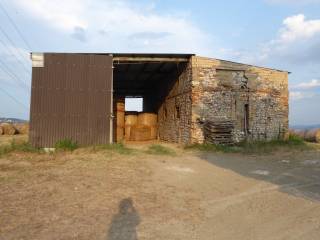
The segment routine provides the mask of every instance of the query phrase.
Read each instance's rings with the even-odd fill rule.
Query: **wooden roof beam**
[[[161,57],[113,57],[113,61],[116,65],[117,62],[188,62],[189,60],[189,58],[185,58],[177,57],[179,58]]]

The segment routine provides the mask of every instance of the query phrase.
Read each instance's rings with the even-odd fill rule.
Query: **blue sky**
[[[25,118],[29,118],[30,85],[31,81],[29,52],[157,52],[190,53],[287,70],[292,72],[289,79],[290,85],[290,124],[313,124],[320,123],[320,0],[281,0],[231,1],[155,0],[151,1],[103,0],[0,0],[1,5],[0,12],[0,116]],[[22,40],[6,13],[17,26],[23,36]]]

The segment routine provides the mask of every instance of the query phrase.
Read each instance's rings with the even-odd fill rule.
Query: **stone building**
[[[32,86],[30,139],[33,144],[39,146],[51,146],[60,138],[71,138],[82,144],[95,144],[112,142],[114,127],[112,116],[114,113],[113,104],[124,97],[143,97],[143,111],[158,113],[158,140],[185,144],[209,142],[220,144],[230,144],[246,140],[262,140],[283,139],[287,136],[288,128],[288,72],[227,61],[202,57],[190,54],[75,54],[47,53],[45,54],[33,54],[33,77]],[[57,101],[52,101],[58,97],[63,100]],[[84,111],[79,105],[86,107]]]

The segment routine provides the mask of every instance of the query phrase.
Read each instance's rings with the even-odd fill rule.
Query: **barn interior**
[[[114,142],[131,141],[162,140],[159,128],[159,110],[166,100],[170,92],[181,75],[186,69],[191,56],[190,54],[113,54],[113,83],[114,123],[113,128],[114,138]],[[143,107],[141,112],[129,112],[125,110],[125,98],[143,98]],[[167,119],[161,119],[162,122]]]

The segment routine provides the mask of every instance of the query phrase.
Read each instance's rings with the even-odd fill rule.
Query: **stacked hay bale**
[[[130,140],[135,141],[142,141],[153,140],[157,138],[157,114],[151,113],[139,113],[137,119],[137,124],[131,127],[130,134]]]
[[[124,138],[125,118],[125,102],[123,101],[118,101],[116,104],[116,123],[117,127],[116,138],[117,142],[121,142]]]
[[[151,132],[150,139],[152,140],[157,138],[157,114],[151,113],[142,113],[138,115],[138,123],[139,125],[143,125],[149,127],[150,127]]]
[[[315,142],[320,143],[320,129],[301,130],[297,130],[291,129],[290,132],[291,135],[297,136],[301,138],[306,141],[311,142]]]
[[[12,124],[8,123],[2,123],[0,126],[2,130],[2,133],[5,135],[13,135],[18,134],[18,131],[17,130]]]
[[[130,140],[131,132],[131,128],[135,126],[136,124],[137,126],[138,118],[137,113],[130,112],[132,113],[128,113],[125,117],[125,140]]]
[[[151,128],[147,126],[143,125],[135,125],[134,127],[133,125],[131,129],[130,140],[135,141],[144,141],[151,140]]]

